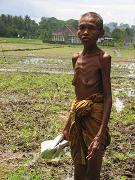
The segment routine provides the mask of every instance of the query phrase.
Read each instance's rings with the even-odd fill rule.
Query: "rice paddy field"
[[[74,92],[74,88],[71,84],[73,74],[72,69],[71,58],[74,52],[80,51],[82,47],[81,45],[66,45],[44,44],[39,40],[13,39],[4,38],[0,38],[0,179],[17,180],[73,180],[73,165],[70,154],[69,148],[67,148],[60,158],[52,160],[46,160],[40,157],[40,146],[43,141],[55,138],[59,134],[60,134],[68,118],[71,102],[75,97]],[[135,49],[131,48],[115,47],[107,47],[103,46],[102,49],[112,56],[112,69],[111,73],[112,83],[113,103],[111,116],[109,125],[111,136],[111,143],[105,154],[101,175],[101,180],[120,180],[135,179]]]

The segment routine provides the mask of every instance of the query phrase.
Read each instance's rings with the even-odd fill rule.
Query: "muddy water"
[[[114,103],[113,103],[115,108],[118,113],[119,113],[124,109],[125,105],[123,104],[125,104],[124,100],[121,96],[121,93],[123,93],[128,97],[130,98],[135,96],[135,89],[134,91],[133,87],[130,87],[126,88],[122,88],[116,89],[116,87],[114,91],[113,89],[113,92],[115,96],[115,98]]]
[[[39,69],[34,70],[36,69],[23,69],[22,67],[22,69],[19,67],[15,68],[10,68],[12,69],[6,68],[0,68],[0,72],[27,72],[36,73],[40,73],[55,74],[64,74],[62,73],[67,74],[73,74],[73,71],[67,71],[69,70],[65,71],[64,69],[57,70],[53,69],[52,70],[42,69],[43,70]]]
[[[33,72],[48,73],[61,74],[59,73],[73,74],[72,70],[71,69],[71,63],[67,60],[61,59],[59,56],[58,59],[53,59],[49,58],[39,57],[33,55],[31,56],[23,59],[18,63],[20,64],[15,64],[12,66],[5,65],[0,67],[0,71],[16,72],[16,71],[21,72]],[[112,77],[122,77],[135,78],[135,59],[129,59],[129,60],[121,62],[113,62],[112,65],[112,71],[115,71],[112,73]]]
[[[64,179],[66,180],[74,180],[74,179],[73,175],[72,177],[68,177]]]
[[[20,62],[23,64],[36,64],[45,63],[43,62],[48,61],[48,59],[42,58],[38,58],[34,57],[30,59],[24,59]]]
[[[118,113],[121,112],[124,107],[123,101],[121,100],[119,99],[121,98],[116,97],[116,99],[114,105],[116,109],[116,110]]]
[[[135,70],[135,63],[131,62],[133,63],[124,63],[126,62],[122,63],[124,62],[120,62],[118,63],[114,63],[113,62],[112,67],[117,67],[121,69],[122,68],[126,68],[130,70]]]
[[[127,96],[130,97],[135,96],[135,93],[133,89],[131,88],[127,90]]]
[[[63,63],[63,60],[61,59],[52,59],[37,57],[34,57],[30,58],[24,59],[20,61],[20,64],[36,64],[34,65],[39,64],[41,64],[51,62],[54,64],[53,62],[59,63],[57,64]]]
[[[119,49],[115,49],[114,52],[115,53],[117,57],[121,57],[121,54]]]

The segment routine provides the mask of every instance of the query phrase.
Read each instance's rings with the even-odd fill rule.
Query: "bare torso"
[[[76,98],[79,100],[85,99],[91,95],[95,93],[102,93],[103,91],[103,87],[101,69],[100,59],[101,57],[101,53],[103,53],[99,48],[97,51],[91,54],[84,54],[86,55],[79,54],[74,58],[73,59],[74,74],[74,78],[72,83],[75,87]]]
[[[98,48],[96,43],[99,37],[100,39],[104,34],[103,25],[103,21],[101,17],[97,15],[93,14],[93,11],[88,13],[84,14],[81,18],[79,22],[77,34],[81,41],[84,47],[82,52],[74,55],[72,59],[74,72],[74,78],[72,83],[75,87],[76,99],[81,100],[88,98],[93,94],[98,93],[103,93],[103,107],[102,111],[103,115],[101,118],[102,122],[98,131],[88,148],[88,156],[86,157],[88,161],[90,160],[92,166],[87,166],[87,171],[89,175],[86,179],[99,179],[101,166],[101,163],[94,160],[93,158],[96,157],[97,152],[100,152],[103,142],[106,136],[106,132],[108,128],[108,123],[110,116],[112,103],[111,82],[110,74],[111,70],[111,57],[107,53],[103,53],[103,51]],[[64,137],[66,139],[68,139],[70,132],[70,128],[72,125],[72,113],[71,113],[63,131]],[[84,179],[85,173],[81,173],[84,168],[85,167],[79,166],[78,170],[75,165],[75,179],[80,179]],[[83,174],[82,178],[81,178],[80,174]],[[76,132],[77,127],[74,131]],[[100,166],[99,168],[96,166]],[[78,146],[78,144],[75,145]],[[98,159],[99,161],[99,156]],[[94,176],[93,174],[94,171]]]

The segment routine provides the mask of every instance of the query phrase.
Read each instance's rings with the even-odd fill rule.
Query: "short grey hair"
[[[85,17],[88,16],[89,18],[89,16],[94,18],[97,19],[96,23],[97,27],[99,30],[103,30],[103,18],[98,14],[94,12],[88,12],[84,14],[83,14],[80,19]]]

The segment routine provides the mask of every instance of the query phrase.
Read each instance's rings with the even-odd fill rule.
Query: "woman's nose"
[[[84,34],[88,34],[88,29],[86,28],[84,32]]]

